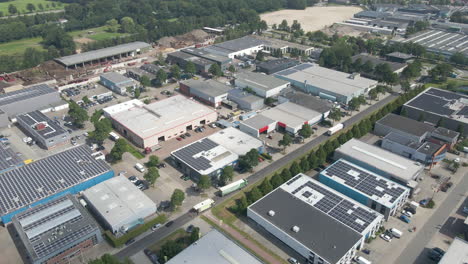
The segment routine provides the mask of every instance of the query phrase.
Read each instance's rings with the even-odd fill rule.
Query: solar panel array
[[[428,94],[424,93],[415,98],[407,104],[407,105],[418,108],[424,110],[448,116],[452,115],[455,111],[446,107],[448,101],[442,98]]]
[[[15,151],[11,148],[9,144],[2,142],[0,142],[0,171],[1,171],[12,168],[22,163],[22,160]]]
[[[468,106],[464,106],[458,113],[458,115],[468,116]]]
[[[40,84],[27,88],[18,90],[3,94],[0,95],[0,106],[6,105],[24,100],[46,94],[58,92],[56,90],[45,84]]]
[[[172,155],[186,163],[194,169],[199,171],[209,169],[211,166],[209,160],[202,156],[196,157],[193,156],[197,154],[206,151],[208,151],[218,146],[218,144],[207,138],[201,140],[193,143],[176,151],[172,153]]]
[[[334,176],[344,180],[344,184],[353,188],[371,197],[374,195],[378,197],[382,197],[386,195],[391,197],[389,201],[391,203],[395,202],[398,198],[406,192],[406,189],[382,177],[379,177],[364,170],[350,163],[340,160],[329,166],[325,171],[321,172],[329,177]],[[350,175],[355,174],[357,175]]]
[[[322,194],[324,197],[322,198],[312,206],[347,226],[360,233],[361,233],[379,216],[375,212],[365,209],[359,204],[351,202],[311,181],[308,181],[291,192],[294,195],[306,188],[312,189]],[[311,192],[305,191],[302,195],[307,198],[310,193]]]
[[[90,179],[110,171],[111,169],[105,161],[95,159],[91,155],[91,151],[85,144],[56,154],[29,164],[22,167],[11,170],[0,175],[0,214],[3,215],[29,205],[35,202],[79,184]]]
[[[29,130],[33,130],[37,134],[42,137],[46,139],[54,137],[63,134],[67,135],[67,131],[62,127],[53,121],[41,112],[39,111],[35,111],[19,115],[17,116],[18,124],[23,125],[23,124],[29,127]],[[41,130],[37,130],[32,126],[34,126],[41,122],[43,122],[47,124],[45,128]]]
[[[463,98],[468,99],[468,96],[465,96],[457,93],[449,92],[444,91],[436,89],[429,89],[424,93],[434,95],[450,100],[457,100],[461,98]]]

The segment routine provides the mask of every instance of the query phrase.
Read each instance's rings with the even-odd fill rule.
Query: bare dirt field
[[[351,6],[325,6],[323,7],[309,7],[304,10],[283,10],[262,14],[261,19],[266,21],[269,26],[273,24],[280,24],[285,18],[290,26],[294,20],[298,20],[305,32],[320,30],[327,26],[329,26],[336,22],[340,22],[352,18],[355,13],[362,11],[361,7]]]

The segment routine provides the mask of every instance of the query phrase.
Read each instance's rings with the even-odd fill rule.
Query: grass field
[[[26,8],[27,4],[30,3],[34,4],[36,8],[35,12],[38,12],[52,10],[56,10],[63,9],[66,4],[61,3],[52,1],[42,0],[14,0],[12,1],[4,2],[0,2],[0,12],[2,12],[4,16],[9,15],[10,15],[8,11],[8,6],[11,4],[15,6],[21,14],[29,13],[29,12]],[[40,3],[45,8],[41,11],[38,6]],[[55,7],[52,6],[52,3],[55,3]]]

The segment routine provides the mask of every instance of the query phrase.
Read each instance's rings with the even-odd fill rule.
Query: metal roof
[[[414,57],[413,55],[399,52],[393,52],[386,55],[387,56],[397,58],[403,59],[407,60],[412,58]]]
[[[260,90],[268,91],[274,89],[275,89],[280,86],[283,86],[289,84],[289,82],[269,75],[247,71],[243,72],[240,72],[236,74],[235,75],[236,81],[238,80],[245,83],[249,87],[256,88]]]
[[[402,116],[390,113],[381,119],[377,121],[377,124],[390,127],[390,128],[404,132],[415,136],[420,137],[429,132],[432,132],[435,128],[434,126],[426,123],[421,122]]]
[[[340,159],[328,167],[320,173],[320,178],[323,175],[332,179],[335,181],[345,185],[354,190],[363,194],[373,200],[389,208],[393,208],[398,201],[398,199],[409,192],[409,189],[398,184],[381,176],[367,170],[343,159]]]
[[[36,206],[24,212],[18,214],[13,218],[13,222],[21,240],[25,246],[26,250],[33,260],[45,257],[58,251],[65,250],[73,243],[87,238],[96,232],[99,232],[99,228],[94,220],[89,214],[77,201],[72,195],[65,195],[44,204]]]
[[[208,96],[216,97],[224,95],[228,96],[227,95],[228,91],[232,89],[232,87],[214,80],[209,79],[207,80],[201,80],[190,79],[182,81],[179,83],[186,85],[190,88],[192,94],[192,89],[193,89]]]
[[[91,155],[91,151],[87,145],[81,145],[33,162],[22,167],[11,170],[0,175],[0,215],[4,215],[60,192],[103,174],[111,170],[110,166],[103,160],[97,160]]]
[[[268,71],[270,74],[275,72],[289,68],[297,65],[301,63],[300,62],[296,60],[288,58],[279,58],[281,59],[276,59],[263,62],[257,64],[257,68],[263,70]]]
[[[259,46],[264,45],[265,41],[257,39],[253,37],[249,36],[245,36],[240,38],[232,40],[227,41],[210,46],[207,48],[215,48],[215,49],[229,53],[240,51],[251,48]]]
[[[444,254],[442,258],[438,263],[441,264],[463,264],[468,263],[468,242],[458,237],[455,237],[445,254]]]
[[[54,93],[58,93],[57,91],[46,84],[39,84],[41,85],[36,85],[31,87],[18,90],[3,94],[0,94],[0,107],[2,106],[20,102],[24,100],[36,97],[47,94]]]
[[[444,54],[449,55],[459,52],[468,55],[468,35],[457,33],[450,32],[439,30],[429,30],[423,32],[417,33],[405,39],[401,40],[402,43],[412,42],[423,46],[430,51],[440,52]]]
[[[45,115],[39,111],[34,111],[25,114],[21,114],[16,117],[17,119],[22,121],[34,131],[34,136],[42,138],[47,139],[61,135],[68,137],[68,132],[61,126]],[[40,129],[36,129],[36,125],[40,124],[40,123],[44,124],[46,128]],[[20,125],[23,125],[23,123],[19,122]],[[30,131],[32,130],[27,130]]]
[[[259,102],[260,101],[263,105],[264,99],[260,97],[247,92],[240,89],[230,89],[228,93],[228,99],[237,103],[238,101],[242,101],[246,102],[250,104],[254,104]]]
[[[149,48],[152,46],[149,44],[144,42],[140,42],[136,41],[138,42],[133,42],[106,48],[81,53],[62,57],[55,60],[67,66],[71,66],[73,65],[100,59],[109,57],[129,52],[135,51],[139,49]]]
[[[23,165],[23,161],[19,155],[21,153],[17,153],[12,149],[10,144],[2,142],[0,142],[0,171],[8,170],[9,169],[13,169],[18,166],[22,166]]]
[[[197,48],[185,48],[187,49],[182,49],[181,52],[187,53],[204,59],[222,64],[228,63],[233,60],[228,57],[212,53],[211,53],[205,50]]]
[[[266,126],[277,123],[276,122],[276,121],[266,116],[259,114],[240,122],[246,125],[255,129],[260,129]]]
[[[127,77],[126,77],[119,73],[115,72],[106,72],[108,73],[104,73],[100,76],[116,84],[126,83],[131,82],[133,82],[133,80]]]
[[[283,90],[280,94],[280,97],[283,97],[289,101],[320,113],[324,113],[329,112],[333,108],[333,104],[328,102],[327,100],[321,99],[301,91],[296,90],[292,88]]]
[[[275,107],[265,110],[259,114],[269,118],[285,124],[293,128],[297,128],[302,127],[302,125],[311,120],[320,119],[323,113],[321,113],[291,102],[285,102]]]
[[[361,59],[361,63],[363,64],[367,62],[368,61],[372,63],[372,65],[376,66],[380,64],[388,64],[393,72],[397,71],[407,66],[405,65],[407,64],[388,61],[387,61],[378,57],[367,54],[361,53],[363,54],[359,54],[352,56],[352,60],[354,63],[357,59]]]

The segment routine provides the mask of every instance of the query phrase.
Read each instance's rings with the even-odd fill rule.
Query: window
[[[371,208],[375,210],[376,209],[377,203],[374,201],[372,201]]]

